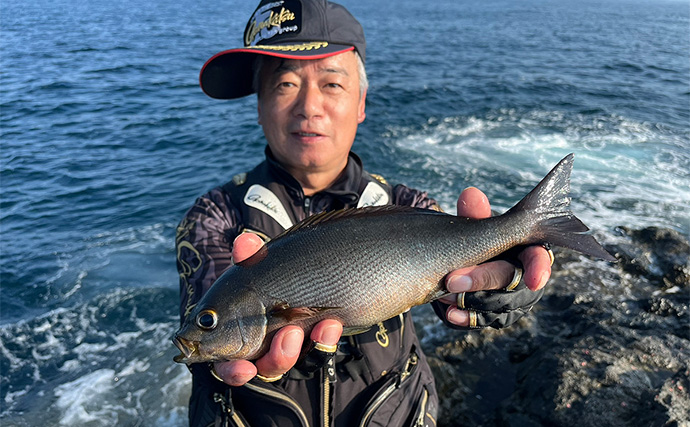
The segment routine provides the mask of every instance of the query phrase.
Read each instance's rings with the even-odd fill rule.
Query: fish
[[[529,245],[548,245],[568,248],[605,261],[617,261],[589,234],[584,233],[590,229],[570,211],[570,180],[574,155],[570,154],[557,164],[531,192],[504,214],[484,219],[470,219],[432,210],[389,205],[331,211],[309,217],[267,243],[254,255],[226,270],[199,301],[172,340],[181,353],[173,359],[185,364],[243,359],[253,360],[266,353],[275,331],[289,324],[299,325],[308,333],[315,324],[324,319],[336,319],[344,325],[343,335],[362,333],[382,321],[397,316],[415,306],[428,303],[448,294],[443,279],[453,270],[482,263],[518,246]]]

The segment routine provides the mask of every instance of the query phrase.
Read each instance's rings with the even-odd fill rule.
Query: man
[[[365,119],[366,75],[364,70],[365,42],[362,26],[342,6],[322,0],[262,0],[246,26],[243,48],[221,52],[207,61],[200,75],[201,87],[209,96],[225,100],[258,93],[258,117],[267,141],[266,160],[250,172],[238,174],[229,182],[198,198],[179,226],[176,240],[181,284],[181,316],[183,320],[218,276],[233,263],[248,258],[267,240],[312,214],[342,208],[392,204],[438,209],[436,202],[424,193],[401,185],[391,186],[383,178],[366,173],[358,157],[350,152],[358,126]],[[409,312],[352,337],[341,337],[342,325],[334,320],[324,320],[315,326],[303,349],[304,331],[295,325],[282,328],[273,338],[269,352],[254,362],[245,360],[192,366],[193,388],[190,403],[190,424],[274,426],[331,425],[435,425],[437,397],[431,372],[417,340]],[[529,247],[511,261],[499,260],[448,273],[446,287],[455,294],[433,304],[437,313],[449,325],[462,328],[501,327],[514,322],[537,301],[550,274],[550,254],[542,247]],[[465,189],[458,201],[458,215],[480,218],[491,215],[487,198],[478,189]]]

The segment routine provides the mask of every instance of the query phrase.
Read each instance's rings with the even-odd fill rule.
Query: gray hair
[[[260,94],[260,76],[262,68],[265,62],[265,55],[257,55],[253,65],[253,75],[252,86],[255,93],[259,96]],[[359,85],[360,99],[367,89],[369,84],[364,63],[359,53],[355,50],[354,52],[356,56],[359,79]]]

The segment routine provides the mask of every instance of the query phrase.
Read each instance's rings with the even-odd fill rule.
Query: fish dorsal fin
[[[440,214],[439,212],[430,210],[411,207],[407,206],[391,205],[385,205],[383,206],[371,206],[360,208],[350,208],[332,211],[324,212],[310,216],[304,220],[288,229],[279,235],[276,239],[290,233],[292,233],[298,230],[312,227],[316,225],[327,223],[344,219],[348,219],[362,217],[370,217],[395,213],[410,213],[417,212],[433,214]]]
[[[309,227],[327,222],[334,221],[341,219],[361,217],[368,217],[380,214],[386,214],[394,212],[407,211],[413,210],[414,208],[392,205],[386,205],[382,206],[373,206],[361,208],[350,208],[325,212],[313,215],[307,218],[289,229],[287,231],[294,231],[301,228]]]

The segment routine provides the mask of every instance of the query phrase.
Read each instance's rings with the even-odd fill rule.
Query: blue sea
[[[204,61],[220,50],[240,46],[244,27],[256,4],[245,0],[193,1],[3,0],[0,11],[0,258],[0,424],[8,426],[61,425],[185,426],[190,380],[186,367],[171,362],[177,351],[169,341],[177,326],[178,290],[174,245],[175,226],[197,196],[261,161],[265,143],[257,123],[255,98],[223,102],[206,97],[198,87],[198,73]],[[461,189],[471,185],[485,190],[497,211],[505,210],[522,197],[562,156],[574,152],[573,209],[604,243],[617,242],[616,227],[663,226],[690,236],[690,2],[670,0],[485,0],[390,1],[342,0],[364,26],[368,41],[367,66],[370,83],[366,121],[362,124],[354,147],[369,171],[429,192],[450,212]]]

